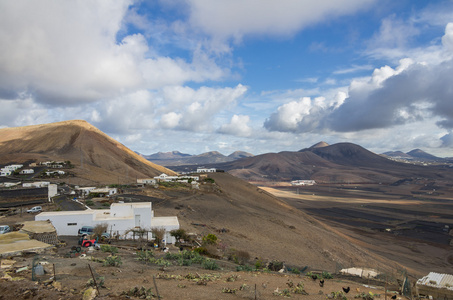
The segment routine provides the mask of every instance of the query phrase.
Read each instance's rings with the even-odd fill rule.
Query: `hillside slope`
[[[126,183],[135,182],[136,178],[151,177],[159,175],[164,172],[170,175],[175,172],[150,162],[102,132],[85,121],[79,120],[73,120],[54,123],[21,127],[0,129],[0,164],[48,161],[71,161],[75,168],[70,170],[78,177],[78,184],[99,183]]]
[[[219,189],[218,191],[202,191],[202,193],[191,193],[185,196],[179,195],[155,206],[156,211],[161,215],[178,215],[181,227],[190,232],[194,232],[205,235],[209,233],[215,233],[225,247],[246,251],[250,254],[252,260],[256,257],[266,260],[276,260],[283,261],[289,265],[300,267],[308,266],[312,269],[335,271],[337,265],[348,266],[379,265],[380,257],[371,254],[357,245],[355,241],[342,235],[335,233],[328,227],[270,194],[227,173],[213,173],[208,176],[213,178]],[[221,228],[226,228],[226,232],[218,232]]]

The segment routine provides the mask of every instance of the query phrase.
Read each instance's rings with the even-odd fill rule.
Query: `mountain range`
[[[174,166],[189,165],[199,165],[214,164],[234,161],[234,160],[247,157],[252,157],[253,154],[242,151],[236,151],[227,156],[224,155],[219,152],[215,151],[208,152],[197,155],[184,154],[178,151],[173,151],[171,152],[159,152],[154,154],[148,155],[142,155],[143,157],[156,164],[168,167]]]
[[[414,161],[435,162],[446,162],[451,161],[451,158],[445,158],[437,157],[426,152],[420,149],[415,149],[405,153],[401,151],[391,151],[383,153],[383,155],[384,155],[391,158],[409,161]]]
[[[453,179],[453,169],[447,165],[429,166],[423,166],[398,162],[374,153],[358,145],[350,143],[339,143],[332,145],[325,143],[320,143],[296,152],[285,151],[278,153],[269,153],[241,159],[221,164],[211,164],[245,180],[261,182],[268,181],[314,180],[318,182],[355,183],[365,182],[374,183],[391,183],[406,178],[423,178],[435,180],[442,180]]]
[[[70,171],[79,184],[130,183],[135,182],[137,178],[149,178],[165,173],[172,176],[178,171],[187,170],[187,165],[197,166],[216,167],[247,181],[287,181],[305,179],[310,179],[320,182],[346,183],[351,182],[374,182],[391,183],[406,178],[425,178],[435,180],[453,180],[453,169],[446,164],[435,166],[419,166],[395,161],[374,153],[358,145],[350,143],[340,143],[332,145],[322,142],[298,151],[285,151],[278,153],[268,153],[254,156],[250,153],[237,151],[227,156],[215,151],[197,155],[191,155],[178,152],[157,153],[149,156],[143,156],[134,152],[88,123],[80,120],[75,120],[48,124],[0,129],[0,164],[21,163],[45,161],[71,161],[74,166]],[[412,157],[431,157],[419,149],[406,153]],[[171,169],[160,166],[162,165],[171,166]],[[151,159],[159,164],[147,160]]]

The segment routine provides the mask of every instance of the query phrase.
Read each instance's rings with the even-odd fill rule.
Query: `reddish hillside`
[[[35,161],[71,161],[75,168],[71,170],[79,179],[80,184],[85,182],[102,183],[127,183],[134,182],[136,178],[151,177],[156,176],[164,172],[168,174],[175,174],[174,172],[163,167],[152,163],[129,149],[85,121],[75,120],[48,124],[11,128],[0,129],[0,164],[6,164],[14,162],[21,163]]]

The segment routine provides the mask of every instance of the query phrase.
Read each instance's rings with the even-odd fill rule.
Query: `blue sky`
[[[76,119],[84,119],[132,149],[144,154],[177,150],[185,153],[196,154],[215,150],[227,155],[238,149],[256,154],[289,150],[296,151],[322,141],[330,143],[353,142],[377,153],[393,150],[409,151],[418,148],[438,156],[453,156],[453,92],[450,87],[453,76],[453,1],[329,0],[237,0],[71,1],[18,1],[0,1],[0,127],[13,127]]]

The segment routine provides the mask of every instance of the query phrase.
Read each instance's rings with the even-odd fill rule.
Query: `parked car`
[[[93,234],[94,228],[95,227],[89,226],[85,226],[81,227],[78,231],[78,236],[90,235]]]
[[[42,211],[42,207],[40,206],[36,206],[32,208],[28,210],[27,209],[27,213],[37,213]]]
[[[10,227],[7,225],[1,225],[0,228],[0,234],[2,234],[7,233],[11,231]]]

